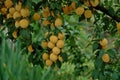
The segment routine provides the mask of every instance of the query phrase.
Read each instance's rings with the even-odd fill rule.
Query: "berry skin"
[[[12,6],[9,10],[9,12],[12,16],[14,14],[15,10],[14,6],[13,8]]]
[[[15,13],[14,11],[13,17],[14,19],[22,17],[21,16],[21,15],[17,10]]]
[[[40,14],[38,13],[34,13],[33,18],[35,21],[40,19]]]
[[[90,0],[91,5],[94,7],[98,6],[99,2],[99,0],[93,0],[95,1]]]
[[[58,47],[54,47],[52,50],[54,54],[58,55],[59,53],[60,55],[60,49]]]
[[[32,46],[33,45],[29,45],[28,47],[28,51],[31,52],[35,51],[34,50]]]
[[[4,3],[4,5],[8,8],[12,7],[13,3],[11,0],[6,0]]]
[[[64,41],[62,40],[58,40],[56,44],[57,47],[59,48],[63,48],[64,46]]]
[[[100,44],[102,47],[107,45],[108,44],[108,40],[105,38],[101,40],[100,43]]]
[[[54,35],[52,35],[51,37],[50,35],[50,40],[52,43],[56,43],[58,41],[58,37]]]
[[[82,15],[84,12],[84,8],[82,7],[78,7],[75,11],[77,15]]]
[[[21,2],[17,2],[19,3],[15,5],[15,9],[18,11],[20,11],[22,7],[22,3]]]
[[[46,59],[46,66],[50,66],[54,63],[52,61],[48,59],[47,61]]]
[[[29,15],[29,9],[28,8],[24,8],[20,10],[21,16],[24,17],[28,17]]]
[[[61,19],[59,18],[58,17],[55,21],[55,26],[58,27],[63,25],[61,24],[63,24]]]
[[[110,58],[109,54],[105,53],[104,55],[103,53],[102,60],[102,61],[106,63],[110,62]]]
[[[42,48],[47,48],[48,44],[46,41],[43,41],[42,44]]]
[[[27,28],[29,24],[29,21],[27,19],[24,19],[20,20],[20,27],[23,28]]]
[[[91,18],[92,17],[92,13],[91,10],[85,10],[84,14],[85,18]]]
[[[50,55],[50,60],[53,60],[51,61],[56,62],[57,58],[57,55],[56,55],[52,53]]]
[[[14,31],[12,34],[12,35],[16,40],[17,36],[17,31]]]
[[[51,49],[55,47],[55,44],[49,41],[48,44],[48,48],[49,48]]]
[[[49,57],[50,56],[46,53],[45,52],[42,56],[43,61],[44,60],[47,60]]]

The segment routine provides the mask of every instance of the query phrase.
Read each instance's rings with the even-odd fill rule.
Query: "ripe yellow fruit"
[[[89,7],[90,5],[89,0],[84,0],[84,4]]]
[[[15,20],[15,26],[17,29],[20,25],[20,24],[18,19],[16,22]]]
[[[43,20],[42,24],[44,25],[42,26],[47,26],[52,23],[48,20]]]
[[[57,18],[55,21],[55,26],[57,27],[62,26],[63,22],[62,24],[62,19],[61,18]]]
[[[4,7],[2,8],[1,9],[2,14],[6,14],[7,12],[7,8]]]
[[[9,12],[7,15],[7,19],[12,18],[13,17]]]
[[[120,22],[118,23],[117,24],[117,29],[120,30]]]
[[[108,40],[105,38],[101,40],[100,43],[101,46],[106,46],[108,44]]]
[[[110,58],[109,54],[105,53],[104,55],[103,53],[102,60],[102,61],[106,63],[110,62]]]
[[[92,13],[91,10],[85,10],[84,14],[85,18],[91,18],[92,17]]]
[[[47,61],[46,59],[46,66],[50,66],[54,63],[52,61],[48,59]]]
[[[54,47],[52,50],[54,54],[58,55],[60,53],[60,49],[58,47]]]
[[[46,18],[50,16],[50,12],[49,7],[46,7],[43,11],[42,15],[45,19]]]
[[[94,0],[90,0],[91,5],[94,7],[98,6],[99,2],[99,0],[96,0],[92,1]]]
[[[84,8],[82,7],[78,7],[75,11],[77,15],[82,15],[84,12]]]
[[[14,19],[22,17],[21,16],[21,15],[17,10],[15,13],[14,11],[13,17]]]
[[[15,11],[15,9],[16,8],[12,7],[9,9],[9,13],[13,15]]]
[[[58,59],[60,62],[63,62],[63,59],[59,54]]]
[[[14,31],[12,34],[13,38],[15,38],[16,40],[17,36],[17,32],[19,31]]]
[[[68,5],[67,5],[63,7],[62,6],[63,13],[66,14],[70,14]]]
[[[58,39],[63,40],[65,36],[64,33],[58,33]]]
[[[13,3],[11,0],[6,0],[4,3],[4,5],[8,8],[12,7]]]
[[[49,57],[50,56],[46,53],[43,53],[42,58],[43,60],[47,60]]]
[[[58,40],[56,44],[57,47],[59,48],[63,48],[64,46],[64,41],[62,40]]]
[[[58,41],[58,37],[54,35],[52,35],[50,36],[50,40],[52,43],[56,43]]]
[[[22,3],[21,2],[17,2],[19,3],[15,5],[15,9],[18,11],[20,11],[22,7]]]
[[[72,9],[74,10],[76,8],[76,4],[77,3],[73,2],[71,4]]]
[[[48,44],[46,41],[43,41],[42,44],[42,48],[47,48]]]
[[[40,18],[40,14],[38,13],[34,13],[33,18],[35,20],[39,20]]]
[[[46,32],[44,36],[45,38],[48,37],[49,33],[50,32]]]
[[[29,9],[28,8],[24,8],[20,10],[21,16],[24,17],[28,17],[29,15]]]
[[[48,48],[49,48],[51,49],[55,47],[55,44],[49,41],[48,44]]]
[[[57,58],[57,55],[56,55],[52,53],[50,55],[50,60],[53,60],[51,61],[56,62]]]
[[[20,20],[20,27],[23,28],[27,28],[29,24],[29,21],[27,19],[24,19]]]
[[[33,45],[29,45],[28,47],[28,51],[31,52],[35,51],[34,50],[32,46]]]

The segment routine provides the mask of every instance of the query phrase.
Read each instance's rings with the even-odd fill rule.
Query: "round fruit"
[[[24,17],[28,17],[29,15],[29,9],[28,8],[24,8],[20,10],[21,16]]]
[[[117,24],[117,29],[120,30],[120,22],[118,23]]]
[[[4,14],[8,13],[7,12],[7,8],[3,7],[2,9],[1,7],[1,12]]]
[[[6,0],[4,3],[4,5],[8,8],[12,7],[13,3],[11,0]]]
[[[15,26],[17,29],[20,25],[20,24],[18,20],[16,21],[15,22]]]
[[[63,62],[63,59],[59,54],[58,59],[60,62]]]
[[[48,20],[43,20],[42,22],[43,26],[47,26],[52,23]]]
[[[50,55],[50,60],[53,60],[51,61],[56,62],[57,58],[57,55],[56,55],[52,53]]]
[[[52,35],[51,37],[50,35],[50,40],[52,43],[56,43],[58,41],[58,37],[54,35]]]
[[[35,20],[39,20],[40,18],[40,14],[38,13],[34,13],[33,18]]]
[[[12,18],[13,17],[9,12],[7,15],[7,19]]]
[[[28,47],[28,51],[31,52],[35,51],[34,50],[32,46],[33,45],[29,45]]]
[[[58,55],[60,53],[60,49],[58,47],[54,47],[52,50],[54,54]]]
[[[58,33],[58,39],[63,40],[65,36],[64,33]]]
[[[92,17],[92,13],[91,10],[85,10],[84,14],[85,18],[91,18]]]
[[[46,53],[45,52],[42,56],[43,61],[44,60],[47,60],[49,57],[50,56]]]
[[[82,15],[84,12],[84,8],[82,7],[78,7],[75,11],[77,15]]]
[[[109,55],[105,53],[104,55],[103,53],[102,60],[102,61],[106,63],[110,62],[110,56]]]
[[[92,1],[94,0],[90,0],[91,5],[94,7],[98,6],[99,2],[99,0],[96,0]]]
[[[52,61],[48,59],[47,61],[46,59],[46,66],[50,66],[54,63]]]
[[[15,19],[21,17],[21,15],[17,10],[15,13],[14,11],[13,18]]]
[[[75,9],[76,8],[76,4],[77,3],[73,2],[71,4],[72,9]]]
[[[48,44],[46,41],[43,41],[42,44],[42,48],[47,48]]]
[[[21,2],[17,2],[19,3],[15,5],[15,9],[18,11],[20,11],[22,7],[22,3]]]
[[[67,5],[63,7],[62,8],[62,9],[65,15],[66,14],[70,14],[69,10],[68,9],[68,5]]]
[[[49,41],[48,44],[48,48],[52,49],[53,47],[54,49],[55,44]]]
[[[57,47],[59,48],[63,48],[64,46],[64,41],[62,40],[58,40],[56,44]]]
[[[49,7],[46,7],[43,11],[42,16],[45,18],[49,17],[50,15]]]
[[[13,37],[16,38],[17,38],[17,31],[14,31],[12,34]]]
[[[100,45],[102,46],[106,46],[108,43],[108,41],[105,37],[104,40],[103,38],[101,42],[100,40]]]
[[[20,20],[20,27],[23,28],[27,28],[29,24],[29,21],[27,19],[24,19]]]
[[[15,11],[15,9],[16,8],[12,7],[9,9],[9,13],[13,15]]]
[[[62,22],[61,18],[57,18],[55,21],[55,26],[57,27],[62,26]]]

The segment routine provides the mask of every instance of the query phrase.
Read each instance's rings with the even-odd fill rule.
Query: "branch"
[[[118,17],[115,13],[114,15],[109,12],[109,10],[108,10],[104,7],[99,5],[95,7],[94,8],[101,11],[109,16],[113,19],[118,22],[120,22],[120,17]]]

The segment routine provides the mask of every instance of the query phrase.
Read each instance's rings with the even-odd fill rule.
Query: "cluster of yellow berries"
[[[103,50],[107,49],[108,45],[107,47],[108,41],[105,37],[104,40],[103,38],[100,42],[100,46],[101,44],[102,49],[105,49]]]
[[[64,46],[64,34],[62,33],[58,33],[57,37],[56,35],[52,35],[49,37],[49,41],[44,41],[42,42],[42,46],[43,48],[47,48],[51,50],[50,51],[43,53],[42,57],[43,59],[44,60],[45,60],[47,66],[51,66],[54,62],[55,64],[58,59],[61,63],[63,60],[63,59],[61,55],[59,54],[61,54],[61,50]]]
[[[89,7],[91,7],[89,6],[95,7],[99,5],[99,0],[84,0],[84,4]]]

